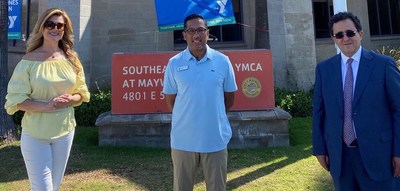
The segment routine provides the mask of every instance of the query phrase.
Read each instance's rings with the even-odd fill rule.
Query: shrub
[[[313,90],[311,90],[307,92],[303,90],[291,91],[279,89],[275,88],[275,98],[276,106],[288,112],[293,116],[291,117],[304,117],[311,116],[312,114],[312,94]]]
[[[95,123],[97,118],[100,114],[111,110],[111,90],[107,90],[103,91],[98,88],[96,93],[91,93],[91,95],[90,102],[87,103],[83,103],[83,104],[75,108],[75,117],[78,125],[83,126],[95,126]]]
[[[19,126],[21,125],[21,121],[24,113],[23,111],[18,111],[12,115],[13,120],[16,125]]]
[[[275,88],[275,105],[280,108],[290,113],[294,117],[306,117],[312,115],[312,97],[313,89],[307,92],[303,90],[292,91]],[[75,114],[76,120],[78,125],[83,126],[95,126],[95,122],[97,118],[100,114],[111,110],[111,90],[101,90],[97,87],[97,92],[91,92],[91,98],[89,103],[84,103],[80,106],[75,108]],[[20,126],[23,113],[22,111],[18,111],[17,113],[13,115],[14,122],[19,126]]]
[[[388,47],[390,46],[385,47],[385,46],[381,48],[383,49],[377,50],[378,53],[389,56],[393,57],[393,58],[396,62],[397,67],[400,68],[400,48],[392,48],[392,49]]]

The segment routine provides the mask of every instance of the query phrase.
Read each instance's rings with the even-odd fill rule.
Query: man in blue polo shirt
[[[185,18],[183,35],[188,45],[187,48],[170,59],[165,72],[163,92],[166,96],[167,103],[172,112],[171,147],[171,153],[174,170],[174,191],[184,191],[193,190],[196,173],[199,166],[202,166],[207,191],[219,191],[226,190],[227,168],[227,146],[232,134],[231,128],[226,113],[232,106],[234,102],[234,93],[237,89],[233,69],[228,57],[208,46],[206,41],[209,37],[209,33],[206,22],[202,16],[197,14],[193,14]]]

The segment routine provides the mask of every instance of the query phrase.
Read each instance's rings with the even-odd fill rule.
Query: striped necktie
[[[352,65],[353,59],[349,58],[346,63],[347,67],[347,70],[345,78],[344,89],[344,115],[343,134],[344,142],[349,146],[355,139],[355,135],[353,127],[352,112],[353,89],[353,75],[352,68],[351,63]]]

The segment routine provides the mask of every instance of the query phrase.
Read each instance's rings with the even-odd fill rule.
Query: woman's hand
[[[75,103],[80,101],[81,99],[81,95],[79,94],[72,94],[74,95],[68,94],[64,94],[54,98],[53,99],[51,102],[52,102],[54,109],[62,109],[72,105]]]

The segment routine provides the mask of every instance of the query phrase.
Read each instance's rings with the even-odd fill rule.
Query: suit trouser
[[[218,152],[205,153],[189,152],[175,149],[171,149],[171,154],[173,163],[174,171],[174,191],[188,191],[193,190],[194,185],[197,171],[200,166],[203,170],[204,177],[206,184],[206,191],[226,191],[227,167],[227,159],[228,153],[226,148]]]
[[[388,191],[395,190],[395,183],[394,178],[390,178],[386,180],[382,181],[376,181],[371,179],[368,174],[361,160],[360,152],[358,147],[350,148],[343,144],[342,149],[342,159],[341,176],[337,178],[333,177],[335,189],[337,191]]]
[[[21,140],[21,150],[25,163],[32,191],[56,191],[60,189],[60,185],[65,171],[71,148],[73,140],[74,134],[74,130],[68,134],[59,138],[51,140],[43,140],[35,138],[29,135],[22,129]]]

